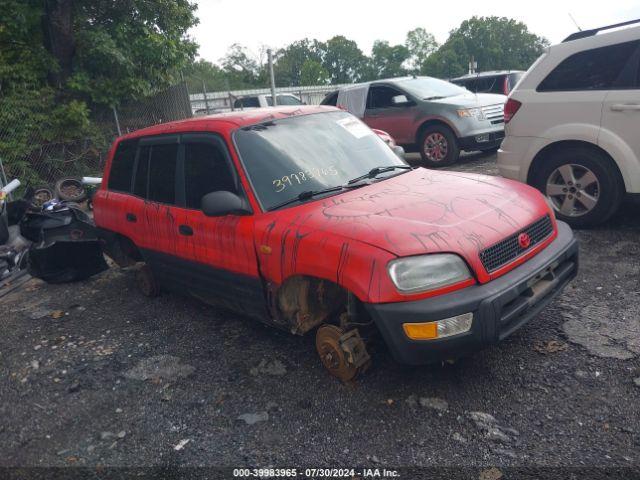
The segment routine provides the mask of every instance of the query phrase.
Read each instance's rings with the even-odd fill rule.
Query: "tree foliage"
[[[390,45],[388,41],[376,40],[373,45],[370,60],[370,71],[368,77],[372,79],[387,78],[396,77],[406,75],[407,69],[403,66],[410,56],[409,49],[404,45]]]
[[[196,44],[187,37],[187,30],[196,23],[195,6],[188,0],[3,0],[0,14],[0,157],[13,159],[26,155],[32,147],[52,142],[66,142],[81,138],[101,136],[90,120],[90,113],[129,100],[143,97],[176,82],[184,68],[192,62],[197,50]]]
[[[530,32],[525,24],[512,19],[495,17],[473,17],[463,22],[458,29],[452,30],[447,41],[434,53],[427,58],[421,67],[421,73],[433,76],[448,78],[461,75],[467,73],[470,59],[473,55],[480,71],[504,69],[521,69],[526,70],[541,53],[548,44],[547,40]]]
[[[409,55],[407,65],[408,69],[413,73],[417,73],[421,71],[423,65],[429,56],[437,50],[439,46],[433,34],[429,33],[422,26],[408,32],[406,37],[405,44]]]

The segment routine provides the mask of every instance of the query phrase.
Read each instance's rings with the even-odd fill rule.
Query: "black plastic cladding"
[[[552,234],[553,230],[553,226],[549,216],[543,217],[527,227],[494,245],[480,252],[480,258],[487,272],[492,272],[512,261],[529,250]],[[521,233],[526,233],[530,238],[530,245],[526,248],[522,248],[519,243],[518,238]]]

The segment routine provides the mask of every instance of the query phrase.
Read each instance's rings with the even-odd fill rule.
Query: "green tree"
[[[363,71],[366,64],[366,57],[357,45],[355,41],[350,40],[343,36],[336,36],[319,45],[322,51],[322,63],[325,70],[329,73],[329,77],[332,84],[348,83],[360,81],[363,76]]]
[[[0,10],[0,156],[8,159],[5,165],[10,171],[30,172],[14,162],[25,162],[24,158],[34,147],[51,142],[65,142],[89,136],[102,137],[89,119],[91,111],[147,95],[176,81],[182,69],[192,61],[198,47],[186,36],[188,29],[197,22],[194,4],[187,0],[4,0]]]
[[[438,49],[438,44],[434,36],[421,27],[418,27],[408,32],[405,41],[405,46],[408,50],[409,56],[407,64],[410,71],[415,73],[420,72],[422,66],[430,55]]]
[[[324,68],[320,62],[312,59],[307,59],[302,66],[300,73],[300,81],[299,85],[306,86],[321,85],[328,84],[330,80],[329,73]]]
[[[294,42],[277,52],[274,67],[274,73],[278,86],[297,86],[301,85],[304,66],[306,62],[310,61],[315,63],[309,65],[307,69],[316,64],[321,64],[322,58],[322,53],[320,43],[316,40],[312,40],[306,38]]]
[[[372,50],[372,54],[370,60],[370,71],[367,79],[391,78],[406,75],[407,71],[403,65],[409,57],[409,51],[405,45],[397,45],[391,46],[388,41],[376,40],[373,45]]]
[[[258,60],[251,54],[247,48],[235,42],[228,50],[226,54],[220,61],[230,89],[236,89],[251,88],[260,85],[264,86],[267,78],[264,66],[259,64]]]
[[[227,77],[225,72],[220,66],[206,60],[200,59],[193,63],[184,70],[184,79],[186,82],[189,93],[201,93],[203,89],[203,82],[206,87],[207,91],[219,91],[227,89]]]
[[[428,57],[421,68],[421,73],[442,77],[452,77],[467,74],[469,61],[472,55],[478,65],[478,71],[482,71],[498,69],[519,69],[526,70],[548,44],[547,40],[530,32],[524,23],[504,17],[474,17],[461,23],[459,28],[452,30],[448,39],[437,51]]]

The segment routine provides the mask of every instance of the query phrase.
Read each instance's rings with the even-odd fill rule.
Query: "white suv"
[[[511,93],[505,106],[505,138],[498,153],[498,167],[503,176],[531,184],[547,195],[559,218],[575,227],[585,227],[605,221],[615,212],[626,194],[640,197],[640,25],[603,33],[599,32],[640,22],[636,21],[575,33],[557,45],[551,46],[531,67]]]

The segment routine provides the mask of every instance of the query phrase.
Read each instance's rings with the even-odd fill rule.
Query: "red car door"
[[[132,195],[132,184],[138,152],[137,145],[139,141],[135,139],[120,141],[112,158],[108,176],[106,189],[99,189],[94,198],[94,217],[97,224],[109,231],[118,233],[131,240],[134,244],[139,245],[145,238],[143,225],[145,204],[143,198]],[[109,203],[109,208],[100,208],[105,203]]]
[[[147,199],[145,215],[150,243],[146,254],[161,283],[190,294],[210,303],[218,303],[263,319],[267,312],[253,241],[253,216],[228,215],[219,217],[207,217],[201,210],[201,198],[208,193],[224,190],[242,194],[237,177],[224,142],[220,137],[205,132],[153,139],[149,158]]]

